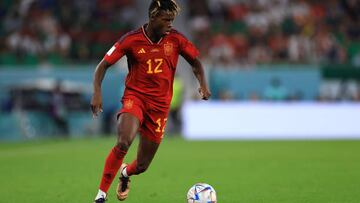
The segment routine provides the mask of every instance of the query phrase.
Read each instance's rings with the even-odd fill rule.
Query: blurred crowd
[[[223,66],[235,66],[240,67],[251,64],[304,63],[312,63],[351,64],[360,67],[360,2],[356,0],[247,0],[199,0],[193,1],[187,0],[185,13],[188,19],[186,27],[190,27],[193,40],[200,49],[203,57],[215,63],[219,63]],[[112,43],[124,33],[134,28],[136,18],[136,1],[122,0],[2,0],[0,4],[0,64],[39,64],[88,63],[99,59]]]
[[[251,64],[305,63],[330,64],[351,64],[360,67],[360,2],[356,0],[329,0],[325,1],[315,0],[211,0],[199,0],[193,1],[189,0],[187,4],[190,10],[189,17],[190,25],[194,40],[204,56],[214,63],[220,63],[222,67],[241,67]]]
[[[192,1],[188,0],[186,4],[186,12],[193,40],[200,49],[203,57],[215,63],[219,63],[223,66],[240,66],[255,64],[300,63],[351,64],[360,67],[360,2],[356,0],[330,0],[326,1],[314,0],[202,0]],[[14,0],[2,0],[0,4],[0,64],[40,64],[87,63],[98,59],[110,45],[124,33],[134,28],[136,17],[135,1],[127,0]]]
[[[94,60],[98,60],[104,53],[123,33],[128,31],[133,28],[136,12],[134,6],[134,1],[127,0],[36,0],[1,0],[0,5],[0,64],[13,65],[21,64],[30,65],[48,64],[59,65],[66,63],[88,63]]]

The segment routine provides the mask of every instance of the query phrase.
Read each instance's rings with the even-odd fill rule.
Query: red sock
[[[101,190],[106,193],[108,193],[107,192],[123,161],[124,157],[125,156],[127,152],[121,150],[115,146],[116,147],[113,147],[108,156],[106,160],[100,185],[100,190]]]
[[[128,176],[134,175],[138,175],[139,174],[136,170],[137,164],[137,160],[134,160],[133,162],[126,167],[126,172]]]

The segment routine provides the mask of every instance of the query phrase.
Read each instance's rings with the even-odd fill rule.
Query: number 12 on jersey
[[[146,73],[149,74],[154,74],[161,73],[162,71],[161,66],[163,63],[163,59],[161,58],[157,58],[153,60],[151,59],[147,60],[147,62],[146,62],[148,65],[148,69]]]
[[[156,121],[156,122],[158,125],[158,126],[155,130],[155,132],[165,132],[166,122],[167,122],[167,118],[161,119],[162,118],[158,118]]]

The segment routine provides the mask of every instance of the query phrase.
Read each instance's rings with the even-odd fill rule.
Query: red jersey
[[[126,55],[128,64],[128,74],[126,78],[124,95],[140,93],[145,99],[155,105],[168,108],[170,104],[172,96],[174,76],[178,60],[178,56],[181,55],[187,59],[195,59],[199,54],[199,52],[193,44],[183,35],[173,29],[171,31],[168,35],[166,35],[157,42],[152,42],[145,32],[145,25],[140,28],[126,34],[108,51],[104,57],[104,60],[110,64],[113,64],[119,60],[122,56]]]

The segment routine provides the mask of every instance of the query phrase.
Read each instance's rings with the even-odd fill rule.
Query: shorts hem
[[[130,111],[119,111],[116,116],[116,120],[118,121],[121,114],[126,113],[128,113],[134,116],[139,120],[140,126],[141,126],[143,122],[143,118],[142,120],[138,115],[135,115],[137,114]]]

